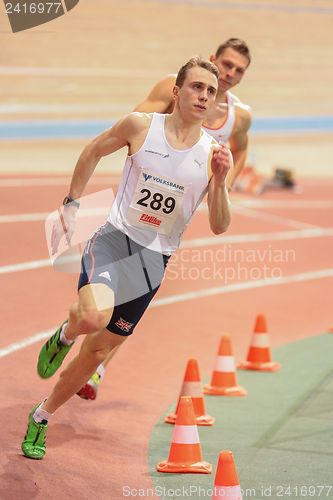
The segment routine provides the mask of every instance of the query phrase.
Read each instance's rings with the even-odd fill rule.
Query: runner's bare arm
[[[139,113],[131,113],[120,120],[108,130],[104,132],[88,144],[82,152],[78,160],[73,173],[69,192],[69,196],[77,200],[82,194],[89,180],[101,158],[110,154],[128,145],[131,155],[141,145],[139,141],[144,140],[146,130],[148,129],[150,121],[150,115]]]
[[[214,148],[211,158],[211,167],[212,177],[211,175],[208,191],[208,197],[209,219],[210,227],[214,234],[221,234],[227,230],[231,221],[231,215],[229,203],[229,197],[227,189],[226,178],[229,171],[232,167],[232,156],[229,150],[224,146],[219,146]]]
[[[238,115],[239,124],[237,128],[230,138],[229,141],[230,149],[232,153],[234,162],[234,166],[231,170],[228,176],[227,181],[227,186],[229,190],[231,189],[241,171],[244,167],[247,155],[248,141],[248,131],[251,125],[252,120],[250,112],[246,108],[238,111],[239,117]]]
[[[120,149],[127,145],[132,154],[139,149],[144,141],[145,135],[150,123],[151,115],[140,113],[132,113],[120,120],[110,129],[101,134],[85,147],[78,160],[72,176],[69,192],[69,196],[75,200],[80,198],[84,190],[100,159]],[[78,208],[72,204],[69,204],[59,212],[59,217],[54,223],[51,235],[51,246],[53,256],[58,250],[59,243],[65,234],[67,245],[70,245],[72,235],[74,233]]]
[[[151,113],[151,112],[164,113],[172,109],[173,105],[173,88],[175,84],[176,79],[176,75],[168,75],[168,76],[159,81],[152,89],[146,99],[135,108],[135,111]]]

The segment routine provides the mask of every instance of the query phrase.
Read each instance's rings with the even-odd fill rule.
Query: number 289
[[[163,207],[162,211],[166,214],[171,213],[174,209],[176,204],[176,200],[172,197],[168,197],[164,198],[163,194],[156,192],[152,195],[151,191],[147,189],[142,189],[140,192],[145,195],[137,201],[137,205],[138,204],[145,207],[151,206],[149,207],[154,210],[159,210]]]

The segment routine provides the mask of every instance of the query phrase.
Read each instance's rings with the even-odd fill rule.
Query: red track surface
[[[21,455],[20,444],[26,428],[27,415],[32,405],[47,395],[54,382],[40,380],[36,374],[35,365],[41,342],[11,353],[1,358],[0,372],[1,378],[0,420],[2,429],[0,499],[50,498],[113,499],[123,498],[122,487],[142,488],[151,486],[147,462],[147,446],[152,427],[160,415],[177,397],[184,364],[189,357],[198,357],[204,378],[210,373],[220,335],[224,330],[232,333],[235,356],[244,357],[255,316],[259,312],[266,313],[273,347],[321,332],[333,325],[331,309],[331,290],[333,277],[237,291],[150,308],[133,335],[120,350],[107,372],[97,401],[87,402],[75,397],[54,416],[48,434],[46,457],[41,463],[26,459]],[[58,325],[66,315],[69,306],[76,296],[76,276],[55,272],[50,266],[33,270],[1,273],[2,326],[0,340],[0,349]],[[253,201],[290,200],[281,208],[253,208],[259,215],[236,211],[228,236],[244,234],[301,231],[297,221],[323,228],[332,228],[333,208],[293,207],[294,202],[310,200],[332,200],[333,180],[303,182],[304,192],[299,195],[287,192],[268,193]],[[333,268],[333,236],[289,240],[231,243],[229,248],[263,252],[269,248],[294,251],[295,258],[279,264],[267,263],[270,269],[278,264],[284,276]],[[42,221],[1,223],[1,266],[48,258]],[[0,186],[0,214],[5,215],[53,211],[66,191],[61,186],[37,187],[4,187]],[[181,250],[156,299],[226,285],[222,279],[172,279],[180,264],[181,255],[194,256],[189,250]],[[205,212],[200,212],[186,233],[184,242],[195,238],[211,237]],[[242,274],[226,284],[251,280],[250,269],[263,266],[263,262],[242,263]],[[212,262],[183,262],[187,274],[190,267],[202,271],[203,267],[213,266]],[[261,219],[262,214],[272,214],[288,220]],[[209,248],[215,253],[220,247],[215,245],[198,248],[197,253]],[[92,185],[90,191],[107,186],[106,179],[101,178],[101,186]],[[237,262],[222,263],[218,266],[236,267]]]

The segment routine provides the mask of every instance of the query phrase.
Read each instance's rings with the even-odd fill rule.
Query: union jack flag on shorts
[[[131,328],[133,325],[133,323],[128,322],[122,318],[120,317],[118,321],[114,324],[122,330],[128,332],[129,332]]]

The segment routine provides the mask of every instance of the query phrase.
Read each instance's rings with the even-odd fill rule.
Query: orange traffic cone
[[[212,395],[233,396],[244,396],[248,393],[245,389],[237,384],[237,379],[234,358],[232,354],[231,339],[229,334],[224,334],[221,339],[218,353],[210,384],[204,386],[204,394]]]
[[[171,424],[175,423],[179,407],[181,396],[190,396],[192,399],[193,406],[197,425],[210,426],[214,424],[215,418],[206,414],[205,403],[202,390],[199,371],[198,363],[196,359],[190,359],[187,364],[184,379],[175,413],[170,414],[165,417],[165,422]]]
[[[272,361],[270,345],[269,344],[269,336],[267,332],[266,320],[264,314],[259,314],[256,319],[253,336],[246,361],[241,362],[238,366],[239,369],[255,370],[272,372],[280,369],[282,365],[277,362]]]
[[[181,396],[176,420],[170,449],[168,459],[162,462],[157,465],[157,471],[161,472],[178,473],[203,473],[208,474],[212,472],[212,465],[202,460],[202,456],[200,442],[197,427],[195,421],[195,416],[191,397]]]
[[[212,499],[215,500],[223,499],[224,500],[242,500],[242,495],[236,469],[234,462],[233,455],[231,451],[220,451],[219,457],[218,464],[215,477],[214,487]]]

